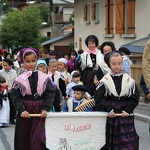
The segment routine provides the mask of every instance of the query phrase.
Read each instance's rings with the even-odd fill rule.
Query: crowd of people
[[[44,125],[47,112],[51,111],[58,112],[76,112],[75,108],[89,100],[94,99],[96,105],[88,108],[84,111],[103,111],[108,112],[108,116],[106,126],[106,143],[100,150],[123,150],[127,149],[132,150],[138,150],[139,144],[139,137],[136,132],[134,124],[134,116],[131,115],[138,104],[139,100],[139,92],[135,82],[131,77],[131,70],[130,68],[131,62],[129,58],[130,52],[126,47],[120,47],[117,51],[114,44],[112,41],[103,42],[100,47],[98,39],[95,35],[89,35],[85,40],[86,50],[79,50],[77,53],[75,50],[71,50],[69,54],[65,54],[62,58],[57,59],[57,54],[54,50],[46,53],[44,58],[39,58],[39,51],[33,48],[24,48],[20,50],[15,61],[12,61],[11,54],[7,52],[1,53],[0,86],[0,127],[6,127],[10,124],[16,124],[15,133],[15,139],[14,150],[46,150],[45,137],[45,130]],[[30,118],[30,114],[41,114],[40,117]],[[117,112],[121,114],[121,117],[116,117]]]

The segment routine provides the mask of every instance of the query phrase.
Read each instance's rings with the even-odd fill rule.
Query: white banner
[[[105,132],[106,118],[108,115],[108,113],[102,112],[77,112],[67,113],[69,112],[54,113],[50,112],[47,117],[46,122],[46,147],[50,149],[51,150],[99,150],[105,143]]]

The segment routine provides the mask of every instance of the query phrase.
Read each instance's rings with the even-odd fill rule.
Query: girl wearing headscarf
[[[100,81],[98,87],[97,85],[96,91],[94,97],[96,104],[96,105],[93,109],[93,110],[98,111],[103,111],[108,112],[108,116],[106,126],[106,145],[100,150],[126,150],[124,149],[133,150],[138,150],[139,148],[139,137],[136,132],[134,124],[134,116],[128,116],[133,112],[139,101],[139,92],[135,82],[130,76],[122,71],[122,66],[123,60],[121,54],[115,51],[113,51],[105,55],[104,59],[107,64],[110,68],[111,72],[106,74]],[[117,117],[115,114],[120,113],[122,116]]]
[[[99,42],[97,37],[94,35],[90,35],[85,39],[85,43],[87,47],[86,51],[84,51],[81,55],[80,60],[81,78],[82,82],[83,80],[83,84],[89,88],[91,83],[93,83],[94,76],[98,71],[100,75],[101,73],[101,79],[109,70],[108,66],[103,62],[103,56],[100,51],[100,50],[97,49],[98,43]]]
[[[46,74],[40,71],[35,71],[35,69],[39,54],[38,55],[38,50],[37,50],[33,48],[23,48],[20,52],[20,58],[26,70],[19,76],[16,78],[12,86],[11,95],[12,101],[15,107],[18,112],[15,131],[14,150],[45,150],[46,148],[46,144],[45,129],[44,124],[45,126],[45,120],[47,111],[50,111],[51,108],[54,100],[54,89],[50,79]],[[30,118],[30,114],[40,114],[40,117],[36,117]]]

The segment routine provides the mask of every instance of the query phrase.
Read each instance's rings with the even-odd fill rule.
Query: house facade
[[[150,32],[149,23],[150,25],[150,1],[148,0],[140,1],[142,0],[81,0],[75,0],[74,4],[75,14],[74,13],[75,19],[75,30],[74,28],[75,48],[76,50],[81,49],[85,50],[86,46],[84,42],[86,37],[91,34],[93,34],[97,36],[99,40],[99,44],[101,45],[104,41],[110,41],[114,42],[117,49],[122,45],[135,41],[142,38],[147,37]]]
[[[93,34],[97,36],[99,40],[99,46],[105,41],[113,41],[117,49],[124,44],[132,53],[131,58],[133,65],[131,66],[132,76],[135,80],[141,93],[140,80],[142,72],[142,55],[144,47],[150,36],[149,37],[150,30],[149,26],[150,22],[150,0],[74,0],[74,16],[75,20],[74,27],[74,35],[75,51],[81,49],[86,50],[85,39],[88,35]]]

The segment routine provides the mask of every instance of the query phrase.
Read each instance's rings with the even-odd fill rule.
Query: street
[[[140,149],[138,150],[148,150],[150,146],[150,137],[149,128],[149,124],[138,120],[136,120],[135,123],[138,135],[140,136]],[[13,150],[13,146],[14,134],[14,130],[15,126],[14,125],[10,125],[10,127],[6,128],[0,128],[0,150]]]

